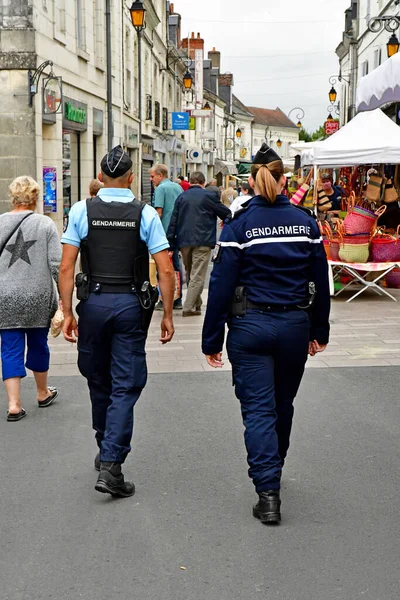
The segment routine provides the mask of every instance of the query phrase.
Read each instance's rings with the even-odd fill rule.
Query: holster
[[[246,315],[247,305],[247,298],[246,291],[244,286],[238,286],[235,290],[231,305],[230,312],[230,317],[241,317]]]
[[[157,301],[159,296],[158,289],[151,286],[149,282],[145,282],[142,286],[137,292],[141,306],[141,327],[143,331],[147,332],[149,328]]]
[[[78,300],[88,300],[90,293],[90,276],[85,273],[77,273],[75,283],[76,284],[77,296]]]

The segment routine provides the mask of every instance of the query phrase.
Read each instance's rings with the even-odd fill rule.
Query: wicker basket
[[[399,289],[400,287],[400,268],[396,268],[386,275],[386,284],[388,288],[395,288]]]
[[[389,235],[384,234],[379,236],[374,237],[371,244],[371,248],[372,258],[373,262],[396,262],[397,259],[398,261],[400,245],[397,239]]]
[[[348,244],[344,243],[344,244],[340,246],[339,253],[339,257],[343,262],[352,263],[364,263],[368,262],[369,254],[369,243],[363,244]]]
[[[338,239],[333,239],[330,243],[331,256],[331,260],[335,261],[339,261],[340,259],[339,254],[340,244],[340,240]]]
[[[354,192],[349,199],[348,208],[348,213],[344,220],[343,225],[346,234],[371,233],[373,230],[379,217],[383,215],[386,210],[386,206],[383,206],[375,212],[360,206],[355,205],[356,200]]]

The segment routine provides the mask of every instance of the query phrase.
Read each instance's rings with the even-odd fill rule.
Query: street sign
[[[172,115],[172,130],[189,130],[189,118],[190,116],[188,112],[173,112]]]
[[[192,110],[191,113],[192,116],[198,118],[210,118],[214,116],[214,112],[211,108],[211,110],[205,109],[195,109],[197,110]]]
[[[189,119],[189,130],[191,131],[195,131],[196,129],[196,118],[192,116]]]
[[[328,121],[325,122],[325,131],[326,135],[331,135],[335,133],[339,130],[339,121],[336,121],[336,120],[332,122]]]

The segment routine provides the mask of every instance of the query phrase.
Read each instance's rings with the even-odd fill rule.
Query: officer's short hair
[[[206,181],[204,174],[200,171],[196,171],[191,174],[190,179],[190,183],[193,185],[204,185]]]
[[[158,175],[162,175],[165,178],[167,178],[169,174],[168,168],[166,165],[162,164],[156,164],[149,170],[151,171]]]

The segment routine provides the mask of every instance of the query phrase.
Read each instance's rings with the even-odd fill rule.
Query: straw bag
[[[333,237],[332,235],[332,231],[330,227],[327,223],[322,224],[322,223],[318,221],[318,225],[323,239],[323,244],[326,255],[328,260],[332,260],[331,247],[331,242]]]
[[[323,189],[318,189],[318,211],[323,213],[327,212],[332,209],[332,203],[329,197],[328,197]]]
[[[386,206],[383,206],[375,212],[364,208],[361,206],[356,206],[356,198],[353,191],[348,201],[348,213],[345,218],[343,224],[344,230],[346,234],[371,233],[373,230],[379,217],[386,211]]]
[[[313,170],[314,169],[312,169],[307,176],[305,180],[303,180],[301,185],[298,190],[294,193],[290,200],[292,204],[296,205],[300,204],[304,197],[306,195],[310,188],[309,182],[310,182]],[[300,182],[300,179],[297,181]]]
[[[352,243],[348,244],[345,240],[342,246],[341,244],[339,251],[339,255],[340,259],[344,262],[351,263],[364,263],[368,262],[369,254],[369,243],[363,244],[354,244]]]
[[[400,288],[400,268],[396,268],[391,271],[391,272],[387,274],[385,278],[386,280],[386,284],[388,288]]]
[[[367,186],[366,193],[366,197],[369,202],[376,202],[381,200],[385,187],[386,179],[378,175],[370,175],[369,182]]]
[[[396,237],[386,234],[376,234],[372,240],[371,247],[372,258],[373,262],[395,262],[400,261],[399,225]]]
[[[398,201],[398,193],[391,179],[388,179],[386,183],[384,192],[383,201],[386,205],[387,204],[393,203]]]
[[[314,189],[312,186],[307,193],[302,203],[302,206],[308,209],[313,210],[314,210],[315,205],[314,194]]]

